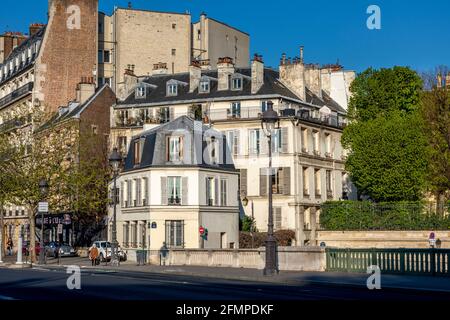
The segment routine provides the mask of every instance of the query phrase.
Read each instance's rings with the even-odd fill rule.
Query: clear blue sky
[[[251,52],[262,54],[267,65],[277,66],[282,53],[286,52],[290,56],[298,55],[299,45],[305,45],[305,61],[323,64],[340,61],[346,68],[361,71],[370,66],[378,68],[399,65],[409,66],[419,71],[427,71],[438,65],[450,65],[450,0],[444,0],[312,0],[287,0],[283,1],[253,0],[131,0],[134,8],[162,11],[189,12],[193,15],[193,21],[197,21],[200,13],[204,11],[210,16],[250,33],[251,37]],[[46,22],[47,0],[1,0],[0,23],[0,31],[12,30],[26,32],[29,22]],[[366,27],[367,7],[373,3],[381,8],[381,30],[370,30]],[[100,11],[111,13],[114,5],[126,7],[129,0],[100,0]]]

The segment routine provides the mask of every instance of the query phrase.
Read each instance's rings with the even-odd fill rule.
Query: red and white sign
[[[205,228],[201,226],[199,229],[200,236],[201,234],[202,236],[205,232]]]

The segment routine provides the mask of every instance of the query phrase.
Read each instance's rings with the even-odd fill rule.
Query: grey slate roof
[[[201,121],[196,121],[187,116],[182,116],[172,121],[142,133],[131,140],[128,155],[125,160],[124,172],[146,168],[181,167],[192,167],[216,169],[231,171],[235,170],[233,163],[225,164],[226,155],[230,154],[227,149],[226,139],[224,134],[205,125]],[[182,162],[178,163],[168,162],[166,158],[167,136],[175,133],[183,135],[183,152],[184,156]],[[203,158],[209,152],[203,152],[207,149],[207,144],[204,138],[206,131],[208,136],[214,136],[219,144],[219,164],[210,164],[208,160]],[[134,162],[135,142],[144,139],[141,163],[136,166]]]
[[[46,26],[44,26],[13,50],[7,59],[0,66],[1,67],[8,64],[11,60],[16,58],[17,55],[23,53],[21,52],[25,50],[30,47],[36,42],[43,39],[46,30]],[[38,55],[38,52],[32,55],[31,59],[27,60],[25,63],[21,63],[19,67],[18,67],[12,72],[8,73],[8,75],[2,79],[0,79],[0,85],[13,78],[18,74],[27,69],[32,65],[33,65]],[[39,48],[40,51],[40,45]]]
[[[184,86],[182,85],[178,86],[178,94],[175,96],[167,96],[166,91],[167,82],[171,80],[177,80],[189,84],[189,73],[183,73],[163,75],[156,75],[145,78],[142,82],[153,85],[146,88],[146,98],[136,98],[133,91],[125,100],[117,103],[117,108],[126,107],[129,105],[137,105],[173,103],[185,101],[198,100],[224,99],[236,97],[252,97],[256,98],[259,96],[273,95],[292,99],[298,101],[303,101],[298,96],[282,83],[279,80],[279,72],[269,68],[264,68],[264,84],[256,94],[252,94],[251,89],[251,68],[237,68],[234,73],[243,74],[243,86],[242,90],[229,90],[217,91],[218,81],[210,81],[210,93],[199,93],[198,89],[189,93],[189,85]],[[320,108],[326,104],[334,111],[342,113],[347,113],[338,103],[325,94],[322,99],[312,93],[310,90],[306,89],[306,100],[304,102],[316,105]],[[217,80],[217,70],[202,71],[202,76],[210,77]]]

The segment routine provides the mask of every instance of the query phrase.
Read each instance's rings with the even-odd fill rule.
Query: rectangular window
[[[260,134],[260,130],[258,129],[253,129],[249,130],[249,154],[260,154],[261,144]]]
[[[129,246],[129,223],[127,222],[125,222],[123,226],[123,246],[126,248],[130,247]]]
[[[207,177],[206,180],[206,204],[209,206],[213,206],[214,204],[214,197],[215,193],[214,186],[215,188],[214,178],[212,177]]]
[[[304,197],[308,197],[310,195],[309,186],[309,180],[308,169],[307,167],[303,167],[302,171],[303,185],[303,193]]]
[[[148,178],[143,178],[142,180],[143,188],[142,186],[143,191],[142,196],[142,204],[143,206],[147,206],[149,205],[148,196],[149,192],[148,191]]]
[[[282,130],[280,129],[275,129],[272,138],[272,153],[280,153],[282,150]]]
[[[124,154],[127,153],[127,137],[125,136],[119,136],[117,139],[117,145],[120,152]]]
[[[241,90],[242,88],[242,78],[238,77],[237,78],[233,78],[232,81],[232,90]]]
[[[172,49],[172,56],[175,56],[176,54],[176,49]]]
[[[110,55],[111,57],[110,52],[109,50],[108,50],[104,50],[103,53],[103,62],[105,63],[109,63],[111,62]]]
[[[145,98],[146,94],[146,91],[144,86],[139,86],[141,87],[136,88],[135,97],[138,98]]]
[[[210,81],[201,81],[200,84],[200,93],[209,93],[210,91]]]
[[[128,180],[127,183],[127,202],[126,207],[131,207],[132,199],[132,180]]]
[[[316,155],[320,155],[320,151],[319,138],[319,132],[317,131],[313,131],[313,140],[314,154]]]
[[[133,248],[137,248],[137,237],[138,225],[137,223],[133,223],[132,226],[132,246]]]
[[[233,102],[231,105],[231,118],[240,118],[241,114],[241,103],[239,102]]]
[[[307,128],[302,128],[301,131],[301,135],[302,151],[303,153],[307,153],[308,151],[308,132]]]
[[[160,109],[160,115],[159,113],[160,118],[160,122],[162,123],[166,123],[170,121],[170,108],[168,107],[163,107],[161,108]]]
[[[328,133],[326,133],[325,136],[325,156],[328,158],[332,158],[331,149],[331,135]]]
[[[168,84],[167,87],[167,95],[170,96],[175,96],[177,95],[177,91],[178,85],[176,84]]]
[[[173,221],[165,221],[165,223],[166,245],[170,248],[183,248],[184,246],[184,221],[175,221],[171,220]]]
[[[182,194],[181,193],[181,177],[167,177],[167,186],[168,204],[171,205],[181,205]]]
[[[262,101],[261,104],[261,113],[263,113],[267,111],[268,107],[268,102],[270,101]]]
[[[167,161],[172,162],[180,162],[182,159],[182,146],[183,140],[181,136],[169,136],[167,142],[167,149],[168,147],[167,154]]]
[[[144,139],[139,139],[134,142],[134,166],[138,166],[141,164],[143,148]]]
[[[272,185],[272,193],[275,194],[282,194],[283,192],[284,179],[283,181],[284,176],[282,167],[277,169],[274,169],[274,174],[271,176],[272,180],[271,187]]]
[[[330,198],[332,197],[333,190],[332,187],[332,172],[331,170],[327,170],[326,173],[326,181],[327,197]]]
[[[220,184],[220,205],[223,206],[227,206],[227,180],[225,179],[221,179]]]
[[[136,196],[136,205],[134,206],[141,206],[142,197],[141,190],[141,179],[137,179],[135,180]]]
[[[209,142],[210,160],[211,164],[217,164],[219,161],[219,141],[214,137],[210,137],[208,144]]]
[[[321,184],[320,169],[315,169],[314,172],[315,191],[316,198],[321,196]]]

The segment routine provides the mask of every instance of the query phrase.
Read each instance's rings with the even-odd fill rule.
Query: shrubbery
[[[253,247],[252,244],[252,234],[249,232],[241,232],[240,234],[239,245],[241,249],[256,248],[263,247],[265,246],[265,242],[267,238],[267,233],[263,232],[253,232]],[[291,230],[280,230],[273,233],[277,241],[278,246],[291,246],[292,242],[295,238],[295,232]]]
[[[320,224],[323,229],[332,231],[349,230],[450,230],[450,219],[448,214],[444,216],[433,213],[425,202],[399,202],[375,203],[368,201],[336,201],[323,203],[320,218]]]

